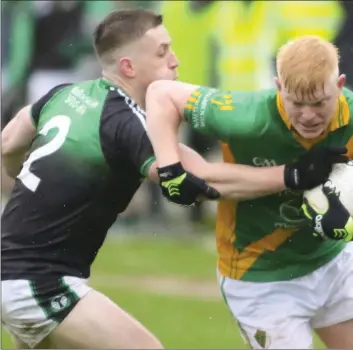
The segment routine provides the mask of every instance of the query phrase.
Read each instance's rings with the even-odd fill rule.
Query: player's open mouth
[[[301,123],[301,127],[306,130],[310,130],[311,131],[319,128],[323,125],[321,123],[317,123],[315,124],[308,125],[302,124]]]

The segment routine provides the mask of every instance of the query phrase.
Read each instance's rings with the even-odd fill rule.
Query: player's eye
[[[318,107],[322,105],[323,103],[323,101],[318,101],[320,102],[317,102],[313,105],[316,107]]]
[[[166,55],[168,51],[165,49],[161,51],[158,53],[159,58],[160,57],[162,57],[166,56]]]

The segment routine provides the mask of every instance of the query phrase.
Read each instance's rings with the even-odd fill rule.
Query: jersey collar
[[[128,93],[121,87],[106,79],[102,78],[100,78],[100,84],[102,85],[108,89],[120,90],[126,95],[129,97],[130,97]]]
[[[348,104],[345,96],[341,93],[338,102],[337,100],[337,105],[335,114],[330,123],[325,133],[314,139],[308,140],[304,139],[293,130],[291,123],[286,113],[284,108],[282,99],[279,92],[277,92],[276,103],[278,111],[283,121],[289,130],[292,130],[295,137],[305,148],[309,148],[314,144],[320,141],[326,137],[328,133],[336,130],[349,124],[350,118],[350,112]]]

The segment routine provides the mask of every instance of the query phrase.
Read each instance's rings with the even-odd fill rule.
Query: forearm
[[[184,168],[191,173],[207,182],[211,186],[218,190],[223,198],[242,200],[254,198],[280,192],[285,190],[284,177],[284,166],[260,168],[246,165],[225,163],[210,163],[201,157],[197,152],[182,144],[179,144],[179,155]]]
[[[263,168],[258,168],[251,166],[223,163],[208,163],[206,168],[199,170],[195,169],[195,175],[201,177],[211,186],[220,192],[222,198],[230,199],[243,200],[255,198],[280,192],[286,189],[284,182],[284,166],[269,167]]]
[[[148,133],[154,150],[158,165],[160,167],[179,162],[180,160],[178,149],[178,130],[181,122],[181,118],[176,107],[170,97],[167,91],[161,91],[157,84],[154,86],[150,86],[147,92],[146,102],[147,120]]]

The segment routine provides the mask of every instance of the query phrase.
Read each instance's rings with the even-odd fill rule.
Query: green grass
[[[150,275],[161,276],[169,275],[195,279],[216,279],[215,275],[217,259],[216,254],[206,251],[203,246],[203,243],[195,239],[189,240],[173,238],[166,238],[152,235],[147,237],[126,239],[112,239],[107,242],[99,254],[93,268],[92,273],[95,275],[112,273],[137,276],[146,274]]]
[[[195,296],[191,297],[159,295],[121,286],[115,283],[108,286],[105,281],[103,285],[93,285],[99,290],[108,296],[140,321],[158,337],[166,348],[196,348],[200,349],[221,348],[246,348],[239,334],[236,324],[222,300],[209,301],[197,299]],[[216,283],[215,269],[216,255],[211,252],[207,252],[201,242],[193,241],[169,239],[153,236],[143,238],[135,237],[131,239],[109,239],[100,253],[94,265],[92,273],[99,280],[99,276],[112,274],[116,275],[118,280],[119,275],[144,276],[142,275],[173,276],[214,281]],[[11,341],[7,333],[2,332],[2,349],[9,349],[13,348]]]

